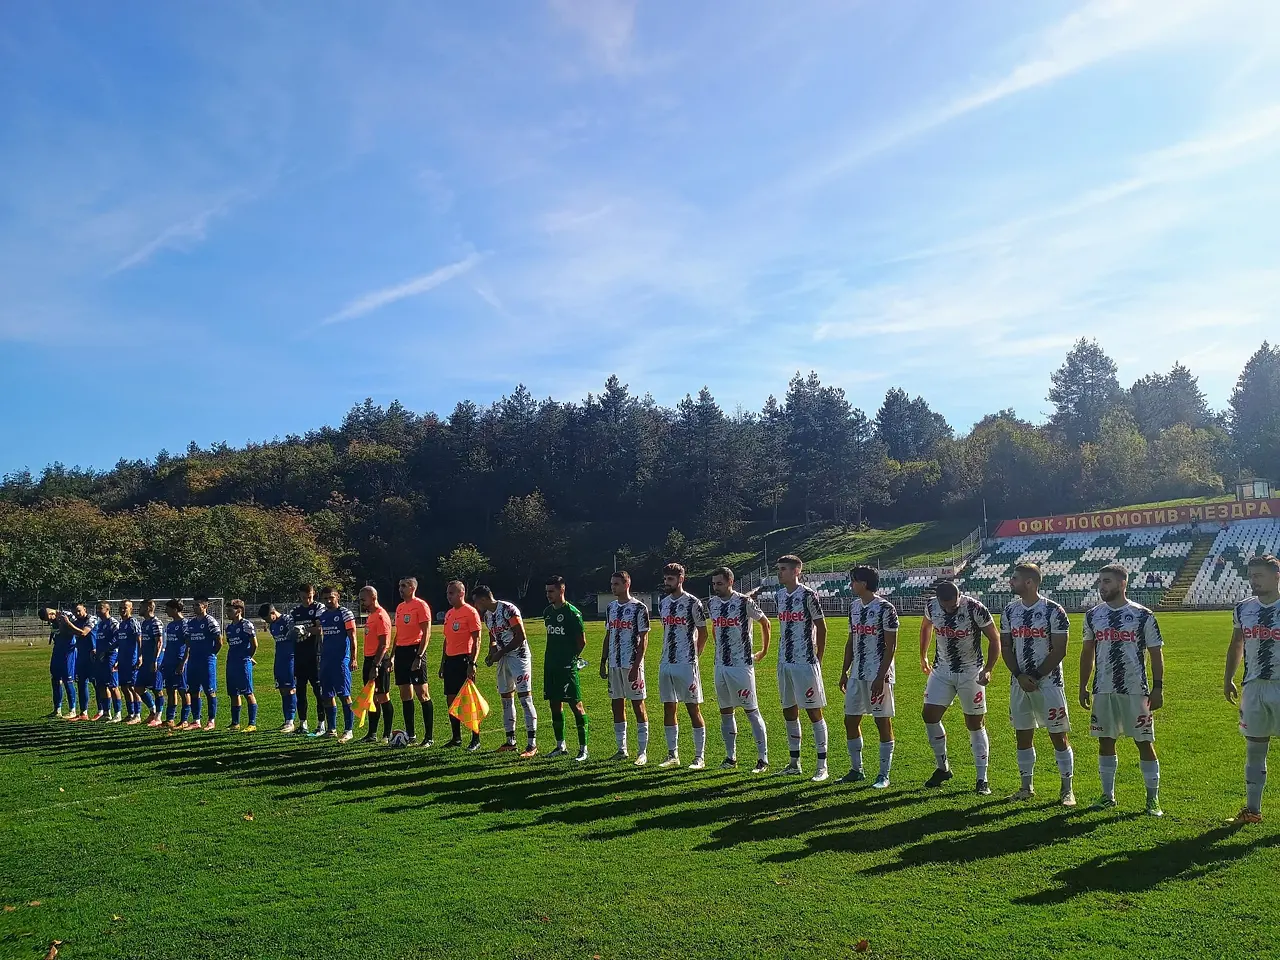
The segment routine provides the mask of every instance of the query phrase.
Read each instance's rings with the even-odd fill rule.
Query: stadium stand
[[[1207,554],[1196,569],[1183,603],[1188,606],[1222,606],[1233,605],[1251,595],[1246,568],[1249,557],[1264,554],[1275,554],[1280,547],[1280,521],[1273,519],[1252,519],[1227,525],[1217,533]]]

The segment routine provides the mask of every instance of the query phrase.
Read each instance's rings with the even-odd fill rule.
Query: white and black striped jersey
[[[1268,605],[1253,597],[1236,605],[1233,614],[1233,626],[1241,631],[1244,642],[1244,684],[1255,680],[1267,680],[1280,679],[1280,670],[1277,664],[1277,643],[1280,639],[1280,600]]]
[[[1145,696],[1149,694],[1145,660],[1145,650],[1162,646],[1163,642],[1155,616],[1148,608],[1129,600],[1121,608],[1113,608],[1105,602],[1095,605],[1084,616],[1083,640],[1096,642],[1095,667],[1092,688],[1093,694],[1124,694]]]
[[[690,593],[682,593],[677,596],[666,596],[661,600],[659,610],[664,632],[662,660],[668,663],[680,663],[693,662],[697,660],[696,629],[706,626],[707,620],[705,610],[700,599]]]
[[[979,671],[985,666],[982,651],[982,630],[993,622],[993,618],[985,606],[975,598],[961,594],[952,613],[946,613],[937,597],[931,598],[926,605],[924,616],[933,626],[935,634],[935,649],[934,668],[943,668],[955,674]]]
[[[650,631],[650,622],[648,608],[644,603],[633,597],[624,602],[613,599],[607,609],[606,622],[607,658],[610,666],[626,669],[634,665],[640,636]]]
[[[485,613],[483,619],[491,642],[502,648],[513,642],[515,625],[522,622],[521,612],[514,604],[503,600],[497,600],[494,609]],[[526,660],[531,658],[530,648],[526,639],[523,643],[507,650],[503,656]]]
[[[814,664],[818,662],[816,643],[816,623],[825,619],[816,591],[800,582],[793,592],[780,585],[776,592],[777,615],[780,623],[779,652],[779,662],[785,664],[807,663]]]
[[[727,599],[714,595],[709,602],[709,618],[715,634],[715,661],[719,666],[754,666],[754,623],[766,617],[753,599],[734,590]]]
[[[896,608],[888,601],[878,596],[866,603],[856,596],[851,605],[849,614],[850,636],[853,644],[851,668],[851,676],[858,680],[875,681],[886,654],[886,633],[896,632],[900,626]],[[890,663],[886,676],[888,682],[893,683],[895,672],[894,664]]]
[[[1042,595],[1038,595],[1036,602],[1029,607],[1019,599],[1012,600],[1003,610],[1000,623],[1002,642],[1009,643],[1019,672],[1028,672],[1042,664],[1050,652],[1052,636],[1066,636],[1069,632],[1069,619],[1062,606]],[[1056,686],[1064,686],[1061,661],[1048,676]]]

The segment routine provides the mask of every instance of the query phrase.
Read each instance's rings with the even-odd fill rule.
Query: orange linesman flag
[[[369,712],[373,709],[376,678],[365,685],[353,705],[359,719],[359,725],[363,727]]]
[[[449,715],[457,719],[474,734],[479,733],[482,720],[489,715],[489,705],[481,694],[474,681],[468,680],[461,690],[449,709]]]

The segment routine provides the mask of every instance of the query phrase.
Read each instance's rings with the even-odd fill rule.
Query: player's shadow
[[[1055,873],[1052,878],[1058,886],[1018,898],[1012,902],[1022,905],[1047,905],[1060,904],[1087,893],[1102,891],[1121,894],[1143,892],[1172,880],[1184,881],[1199,878],[1226,868],[1255,850],[1280,846],[1280,834],[1245,839],[1234,825],[1223,825],[1199,835],[1163,843],[1149,849],[1111,852]]]

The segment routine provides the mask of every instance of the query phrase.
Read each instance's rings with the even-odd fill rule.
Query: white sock
[[[975,731],[971,729],[970,734],[971,749],[975,765],[977,780],[987,780],[989,749],[989,738],[985,726]]]
[[[1069,784],[1073,778],[1074,772],[1074,755],[1072,747],[1068,746],[1065,750],[1059,751],[1055,751],[1055,758],[1060,776],[1065,783]]]
[[[939,723],[927,723],[926,728],[929,738],[931,747],[935,756],[936,763],[939,770],[949,770],[947,751],[947,737],[943,724]]]
[[[666,737],[667,748],[670,754],[674,754],[677,752],[678,738],[678,725],[664,726]]]
[[[534,705],[532,694],[524,694],[519,697],[524,716],[526,729],[530,743],[534,741],[536,735],[537,723],[537,714]]]
[[[852,771],[861,771],[863,765],[862,760],[863,740],[860,736],[856,738],[847,738],[847,747]]]
[[[786,723],[790,755],[793,761],[798,762],[799,758],[802,739],[800,722],[797,718],[796,720],[787,720]]]
[[[646,753],[649,739],[649,725],[647,721],[637,723],[637,731],[638,753]]]
[[[507,736],[507,742],[511,743],[515,743],[515,719],[516,713],[514,700],[511,698],[502,698],[502,707],[504,730]]]
[[[764,719],[760,711],[756,710],[747,713],[748,718],[756,744],[758,753],[758,759],[767,760],[768,753],[767,746],[767,731]]]
[[[616,745],[618,752],[625,752],[627,744],[627,729],[628,725],[626,721],[614,722],[614,728]]]
[[[1116,755],[1106,756],[1100,755],[1098,765],[1100,778],[1104,795],[1110,797],[1114,796],[1116,775],[1118,764],[1118,759]]]
[[[1147,761],[1144,760],[1140,762],[1140,767],[1147,790],[1148,794],[1154,794],[1158,792],[1160,779],[1159,760]]]
[[[726,759],[736,759],[736,744],[737,730],[736,717],[734,713],[721,714],[721,729],[725,747]]]
[[[1254,812],[1261,812],[1261,803],[1267,778],[1267,759],[1269,743],[1246,740],[1246,764],[1245,769],[1247,804],[1248,809]]]
[[[695,754],[695,759],[703,758],[705,753],[706,730],[705,726],[694,727],[692,730]]]
[[[818,767],[825,767],[827,762],[828,734],[828,728],[824,718],[813,723],[813,730],[818,763]]]
[[[888,779],[891,769],[895,743],[892,741],[882,741],[879,746],[880,776]]]
[[[1032,787],[1036,760],[1036,752],[1033,746],[1032,748],[1017,750],[1017,764],[1022,780],[1023,789]]]

